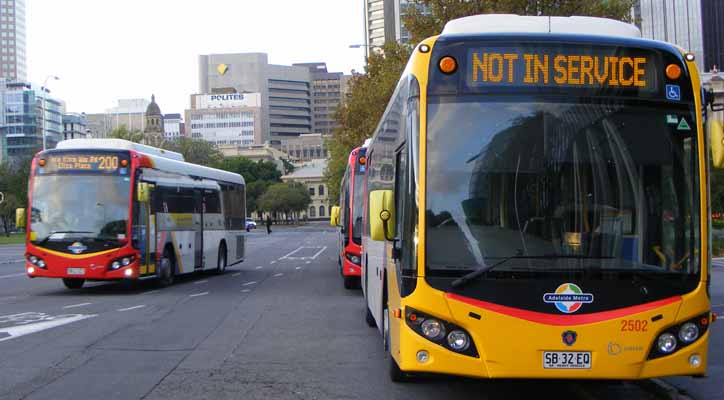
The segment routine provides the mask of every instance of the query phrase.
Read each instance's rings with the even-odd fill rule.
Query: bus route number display
[[[469,87],[490,86],[576,87],[585,88],[637,89],[649,92],[656,90],[657,86],[654,62],[652,54],[626,54],[622,52],[600,51],[588,49],[532,49],[528,51],[511,48],[469,49],[466,82]]]
[[[115,173],[125,174],[127,169],[121,165],[121,157],[113,154],[55,154],[47,156],[46,164],[42,169],[41,173],[64,172],[90,172],[116,174]]]

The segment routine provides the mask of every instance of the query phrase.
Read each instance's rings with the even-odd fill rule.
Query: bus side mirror
[[[18,208],[17,210],[16,208],[15,222],[16,228],[21,229],[26,227],[26,210],[23,208]]]
[[[330,224],[332,226],[339,226],[340,218],[340,207],[338,206],[333,206],[331,211]]]
[[[394,223],[395,219],[394,192],[391,190],[376,190],[369,193],[369,210],[370,232],[371,239],[377,241],[392,240],[395,236],[395,230]]]
[[[137,201],[143,203],[149,202],[150,198],[150,186],[148,183],[144,182],[139,182],[137,185],[137,191],[136,189],[137,197]]]
[[[712,166],[715,168],[724,168],[724,123],[711,117],[707,121],[707,130],[709,138],[712,155]]]

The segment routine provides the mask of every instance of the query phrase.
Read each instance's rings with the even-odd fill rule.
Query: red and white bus
[[[364,200],[364,178],[366,166],[366,146],[353,149],[349,156],[346,169],[340,187],[340,208],[333,208],[332,215],[332,223],[340,227],[339,236],[340,252],[338,257],[341,274],[343,278],[345,288],[351,289],[359,285],[361,273],[362,235],[362,220]]]
[[[171,285],[176,275],[199,271],[211,270],[222,273],[228,265],[244,261],[245,181],[241,175],[185,162],[181,154],[117,139],[75,139],[60,142],[56,149],[40,152],[33,158],[29,188],[30,213],[18,209],[17,217],[20,226],[27,226],[26,271],[29,277],[61,278],[66,287],[78,290],[87,280],[156,279],[163,285]]]

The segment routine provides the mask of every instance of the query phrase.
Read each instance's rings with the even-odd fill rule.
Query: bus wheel
[[[366,312],[365,320],[368,326],[372,328],[376,327],[376,322],[368,306]]]
[[[223,274],[225,271],[228,263],[227,258],[227,254],[225,245],[222,243],[219,248],[217,262],[217,267],[215,271],[216,274]]]
[[[344,276],[343,278],[344,284],[344,288],[350,290],[355,288],[356,287],[357,279],[354,277],[350,277]]]
[[[163,287],[167,287],[173,284],[174,280],[174,264],[173,259],[168,250],[165,250],[158,269],[158,282],[159,286]]]
[[[77,278],[63,278],[62,280],[67,289],[80,289],[84,285],[85,279]]]
[[[388,354],[389,359],[389,363],[388,367],[389,371],[389,376],[392,382],[400,383],[401,382],[407,382],[411,380],[411,377],[400,369],[398,364],[392,356]]]

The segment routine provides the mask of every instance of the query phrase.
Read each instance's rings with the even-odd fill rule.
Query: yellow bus
[[[642,39],[637,27],[617,21],[587,17],[536,17],[481,15],[450,21],[441,34],[417,44],[368,149],[366,222],[363,240],[362,283],[369,322],[380,329],[389,358],[390,379],[398,382],[420,373],[441,373],[483,378],[639,379],[672,375],[705,376],[709,328],[716,316],[710,312],[709,285],[708,153],[711,145],[718,165],[722,164],[722,141],[705,143],[706,108],[712,97],[702,91],[693,55],[666,43]],[[722,138],[721,124],[712,122],[717,137]]]

